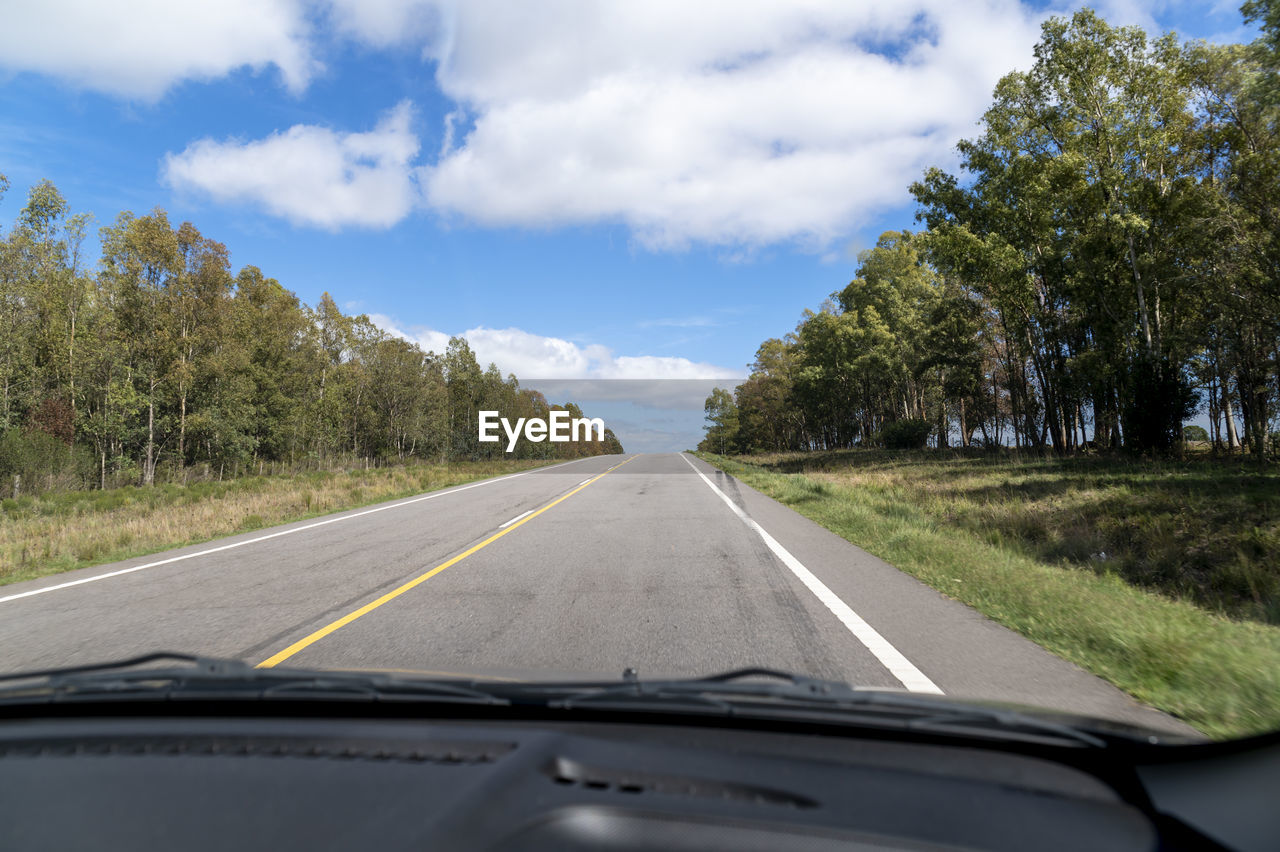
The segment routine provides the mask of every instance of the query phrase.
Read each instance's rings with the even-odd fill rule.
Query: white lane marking
[[[500,525],[498,529],[503,529],[515,523],[521,519],[531,514],[534,510],[531,509],[526,511],[515,517]]]
[[[587,459],[577,459],[546,467],[473,483],[404,500],[394,503],[319,521],[250,539],[109,572],[102,574],[11,595],[0,597],[0,603],[16,600],[123,575],[236,548],[388,510],[483,486],[549,470]]]
[[[590,481],[591,481],[591,477],[587,479],[583,480],[579,485],[585,484]],[[615,468],[610,468],[605,472],[609,472]]]
[[[682,457],[704,481],[746,525],[758,534],[769,548],[793,573],[908,690],[921,693],[945,694],[937,686],[871,626],[857,614],[755,521],[751,518],[704,474],[682,453]]]

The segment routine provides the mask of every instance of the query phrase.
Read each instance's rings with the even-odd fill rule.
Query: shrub
[[[879,442],[887,449],[923,449],[933,428],[929,422],[919,419],[908,419],[894,422],[885,425],[878,436]]]
[[[1186,375],[1166,359],[1146,354],[1139,354],[1131,363],[1124,379],[1128,386],[1130,397],[1122,409],[1121,416],[1126,445],[1131,450],[1160,452],[1169,450],[1176,442],[1182,422],[1194,414],[1199,398]]]
[[[51,487],[82,487],[82,480],[93,475],[93,461],[85,448],[69,446],[57,437],[41,430],[23,430],[12,428],[0,432],[0,492],[9,497],[14,475],[21,476],[21,492],[28,493]]]

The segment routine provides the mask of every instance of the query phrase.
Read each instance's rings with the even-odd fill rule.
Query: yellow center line
[[[636,457],[632,456],[579,485],[526,517],[404,584],[303,638],[258,664],[257,668],[271,668],[288,659],[323,638],[405,593],[513,531],[577,493],[604,476]]]

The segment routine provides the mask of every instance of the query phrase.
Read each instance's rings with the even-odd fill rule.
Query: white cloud
[[[929,164],[950,162],[954,141],[973,130],[1000,75],[1029,62],[1039,17],[1011,0],[955,4],[945,0],[760,3],[673,0],[605,5],[588,0],[516,5],[495,2],[440,3],[437,78],[443,92],[465,107],[474,122],[422,177],[429,205],[483,224],[537,227],[623,221],[650,247],[680,247],[692,241],[720,244],[759,244],[795,240],[818,246],[865,223],[881,209],[907,201],[906,186]]]
[[[416,194],[411,164],[419,149],[419,140],[410,130],[412,107],[405,101],[388,112],[371,132],[343,133],[319,126],[299,125],[257,141],[203,139],[189,145],[182,153],[166,155],[162,169],[164,181],[176,189],[201,191],[221,202],[251,202],[295,223],[334,229],[346,225],[389,227],[404,218],[414,206]]]
[[[600,368],[599,377],[604,379],[621,380],[696,380],[741,378],[740,372],[701,362],[695,362],[679,357],[643,356],[617,356]]]
[[[0,66],[10,71],[32,71],[52,75],[82,87],[152,100],[182,79],[210,80],[243,66],[259,70],[274,64],[289,89],[301,92],[318,67],[310,54],[304,5],[296,0],[218,0],[214,2],[174,2],[170,0],[132,0],[108,3],[101,0],[44,0],[6,3],[0,26]]]
[[[432,0],[329,0],[330,16],[338,32],[375,47],[385,47],[407,43],[430,43],[440,37],[443,24],[440,5]]]
[[[495,329],[481,326],[461,332],[483,367],[494,362],[503,374],[513,373],[523,382],[534,380],[708,380],[740,378],[741,372],[703,362],[696,362],[685,358],[660,356],[617,356],[607,347],[599,345],[580,345],[561,338],[537,335],[517,328]],[[425,350],[443,353],[451,336],[429,328],[406,326],[385,315],[370,314],[370,320],[385,332],[416,342]]]
[[[955,141],[974,134],[997,79],[1014,68],[1029,66],[1042,18],[1080,6],[1078,0],[1058,0],[1038,10],[1014,0],[865,0],[714,0],[603,4],[593,0],[549,0],[535,4],[483,0],[309,0],[320,31],[306,30],[297,6],[278,0],[275,29],[258,24],[261,15],[243,15],[249,30],[282,33],[256,53],[250,38],[239,57],[212,63],[277,63],[296,87],[306,84],[309,45],[353,40],[376,50],[412,47],[436,63],[436,83],[451,103],[441,117],[441,150],[417,162],[418,141],[405,123],[384,122],[374,134],[346,134],[304,125],[256,142],[200,140],[166,163],[173,184],[203,189],[220,200],[250,199],[293,221],[334,228],[347,224],[390,226],[418,207],[485,226],[545,228],[620,222],[650,249],[677,249],[696,243],[725,246],[725,259],[752,258],[759,246],[791,242],[824,253],[888,209],[910,203],[906,188],[929,165],[955,166]],[[1169,0],[1099,0],[1116,21],[1147,24],[1172,7]],[[348,143],[372,137],[393,139],[396,150],[367,168]],[[165,74],[214,74],[180,67]],[[139,64],[161,68],[141,49]]]

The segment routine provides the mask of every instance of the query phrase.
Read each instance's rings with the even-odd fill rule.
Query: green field
[[[1213,460],[1178,461],[1020,458],[925,452],[842,451],[728,458],[699,453],[706,460],[923,581],[1153,705],[1218,738],[1280,729],[1280,475]]]
[[[128,487],[105,490],[65,492],[0,500],[0,585],[104,562],[114,561],[273,525],[285,523],[548,464],[539,460],[501,460],[440,464],[418,463],[368,470],[338,470],[244,478],[186,485],[164,484],[146,488]]]

